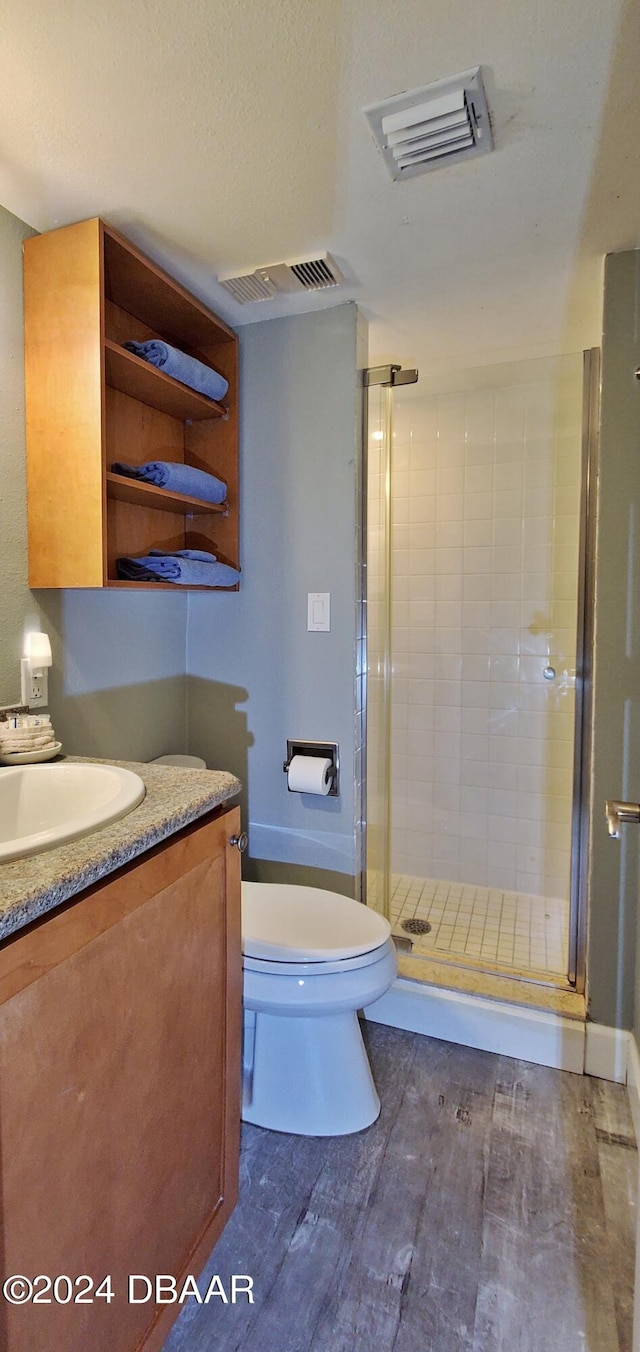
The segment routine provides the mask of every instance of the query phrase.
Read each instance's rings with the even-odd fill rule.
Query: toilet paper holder
[[[283,764],[283,771],[287,774],[293,757],[297,755],[308,756],[316,756],[322,759],[330,759],[331,764],[326,776],[331,778],[331,785],[327,796],[339,797],[339,744],[335,742],[302,741],[287,739],[287,758]],[[288,792],[296,792],[288,787]]]

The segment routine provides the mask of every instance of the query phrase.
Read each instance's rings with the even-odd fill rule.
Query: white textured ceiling
[[[67,0],[0,1],[0,203],[41,231],[95,214],[118,226],[236,324],[354,298],[372,321],[372,356],[438,368],[577,350],[599,341],[602,254],[640,244],[640,176],[636,170],[640,76],[640,5],[634,0],[329,0]],[[478,64],[482,65],[495,136],[495,154],[392,184],[361,113],[367,104]],[[347,270],[351,284],[328,295],[237,307],[215,283],[216,273],[246,270],[285,258],[313,255],[327,247]]]

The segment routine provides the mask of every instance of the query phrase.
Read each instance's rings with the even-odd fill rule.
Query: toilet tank
[[[207,769],[206,762],[201,757],[184,754],[168,754],[153,759],[150,764],[163,764],[178,767],[205,770]]]

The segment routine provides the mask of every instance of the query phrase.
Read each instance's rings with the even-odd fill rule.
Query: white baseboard
[[[549,1012],[536,1010],[426,985],[398,978],[388,993],[365,1010],[366,1017],[373,1021],[472,1047],[580,1074],[584,1073],[585,1053],[585,1023]]]
[[[585,1055],[585,1074],[619,1083],[627,1083],[628,1056],[631,1037],[628,1031],[588,1022],[586,1026]]]

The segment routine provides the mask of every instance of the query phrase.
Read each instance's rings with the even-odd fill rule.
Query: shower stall
[[[363,561],[366,627],[366,757],[364,889],[367,903],[384,913],[415,956],[581,990],[583,981],[587,739],[590,683],[590,573],[598,353],[588,353],[473,369],[399,388],[382,372],[368,372],[366,443],[366,498]]]

